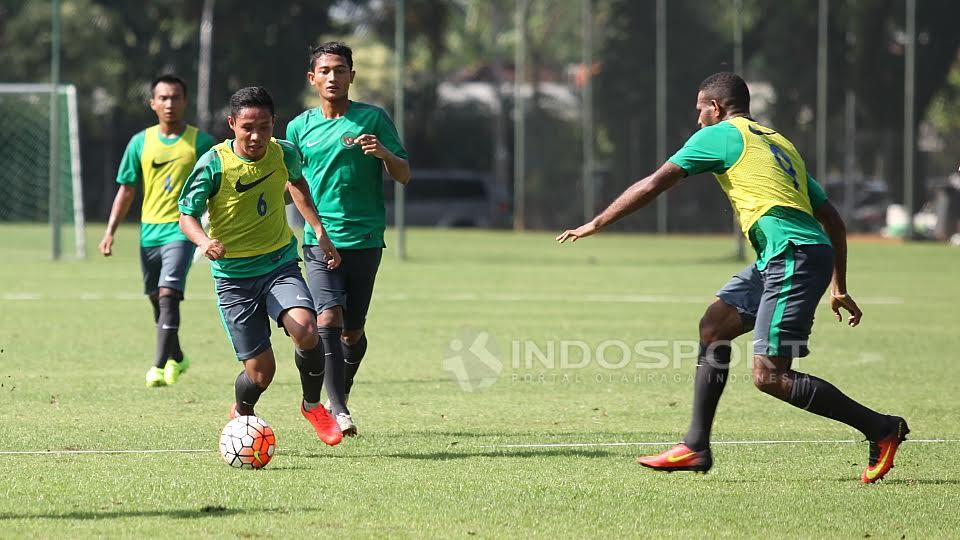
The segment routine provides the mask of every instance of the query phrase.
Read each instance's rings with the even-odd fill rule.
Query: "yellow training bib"
[[[175,143],[168,145],[161,142],[158,125],[145,130],[143,149],[141,155],[141,166],[144,192],[141,222],[151,224],[178,222],[180,214],[177,201],[183,187],[197,160],[196,149],[197,128],[188,125],[182,135]]]
[[[289,244],[293,233],[288,225],[284,208],[284,190],[289,177],[282,147],[271,137],[266,154],[257,162],[249,162],[236,155],[231,148],[232,141],[226,141],[215,146],[222,168],[220,188],[208,201],[210,220],[209,236],[219,240],[226,248],[226,258],[248,257],[269,253]]]
[[[813,214],[807,190],[807,171],[803,160],[793,144],[779,133],[743,116],[727,120],[740,131],[744,142],[743,150],[737,161],[724,173],[714,175],[729,198],[738,216],[742,231],[746,235],[754,223],[769,210],[776,206],[794,208],[809,214]]]

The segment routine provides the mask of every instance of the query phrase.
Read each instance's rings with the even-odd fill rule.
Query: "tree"
[[[128,0],[63,0],[62,5],[62,81],[77,85],[80,114],[85,203],[90,219],[104,219],[116,188],[113,180],[119,159],[128,138],[156,120],[147,105],[150,81],[161,73],[174,72],[187,82],[192,106],[197,78],[198,34],[201,3],[188,0],[167,0],[145,3]],[[278,121],[277,134],[281,134],[286,122],[301,111],[309,46],[332,29],[328,17],[330,1],[292,0],[274,4],[221,0],[216,3],[211,100],[215,135],[226,136],[224,117],[229,96],[240,87],[259,84],[269,89],[277,104]],[[24,82],[50,80],[50,3],[19,0],[0,0],[0,63],[3,80]]]

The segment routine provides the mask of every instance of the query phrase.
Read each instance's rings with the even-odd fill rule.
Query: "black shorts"
[[[738,310],[745,330],[754,329],[754,355],[801,358],[809,354],[808,343],[816,309],[831,280],[833,269],[833,251],[830,245],[795,245],[790,244],[784,252],[772,258],[762,272],[753,265],[749,266],[737,274],[717,293],[717,297]]]
[[[333,270],[328,269],[325,259],[325,255],[316,245],[303,245],[303,253],[307,276],[307,282],[315,302],[315,306],[317,314],[340,305],[344,312],[344,330],[356,330],[364,327],[373,292],[376,276],[383,253],[383,248],[349,249],[338,250],[342,260],[341,265]]]

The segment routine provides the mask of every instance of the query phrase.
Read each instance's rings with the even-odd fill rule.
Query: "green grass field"
[[[135,227],[122,227],[113,257],[51,263],[44,227],[0,226],[0,368],[1,451],[64,450],[204,450],[191,453],[0,454],[0,537],[317,537],[324,534],[352,537],[595,537],[607,536],[956,537],[959,526],[960,379],[956,368],[960,343],[960,250],[940,245],[895,245],[863,242],[851,244],[850,287],[866,314],[856,330],[835,323],[822,305],[811,345],[814,352],[798,366],[829,380],[867,405],[908,418],[914,438],[947,442],[909,442],[902,449],[887,481],[862,487],[857,479],[867,457],[867,443],[848,443],[859,435],[840,424],[797,410],[753,389],[746,360],[737,363],[718,412],[715,441],[799,440],[790,444],[716,444],[714,469],[707,475],[655,473],[635,465],[634,456],[667,446],[622,445],[511,447],[518,444],[675,442],[681,438],[689,419],[694,359],[688,355],[704,305],[740,264],[733,262],[730,238],[658,237],[610,234],[559,247],[547,233],[412,230],[408,237],[410,260],[401,264],[387,249],[367,327],[370,347],[350,400],[362,436],[332,448],[320,444],[298,412],[299,382],[288,338],[274,331],[279,373],[256,409],[278,431],[279,453],[262,472],[226,467],[216,449],[239,368],[218,317],[207,263],[197,263],[190,275],[180,338],[193,366],[176,387],[146,389],[142,381],[156,345],[150,307],[142,297]],[[487,388],[465,392],[445,366],[452,340],[488,332],[503,369]],[[645,340],[670,357],[666,368],[638,356],[619,368],[618,342],[631,346]],[[593,356],[584,368],[560,361],[563,341],[579,343]],[[89,228],[90,252],[95,252],[101,225]],[[493,373],[470,368],[468,386]]]

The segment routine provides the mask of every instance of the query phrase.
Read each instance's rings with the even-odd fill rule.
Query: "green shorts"
[[[289,308],[302,307],[314,312],[313,300],[296,261],[291,261],[264,275],[250,278],[215,278],[215,287],[222,321],[239,360],[243,361],[254,357],[271,347],[270,338],[270,318],[282,327],[281,317]]]
[[[831,280],[833,271],[833,251],[831,246],[822,244],[808,245],[796,245],[790,244],[785,251],[772,258],[763,271],[758,271],[755,265],[751,265],[734,276],[717,294],[718,298],[737,309],[740,314],[744,329],[754,329],[754,355],[798,358],[809,355],[808,343],[816,309]]]

